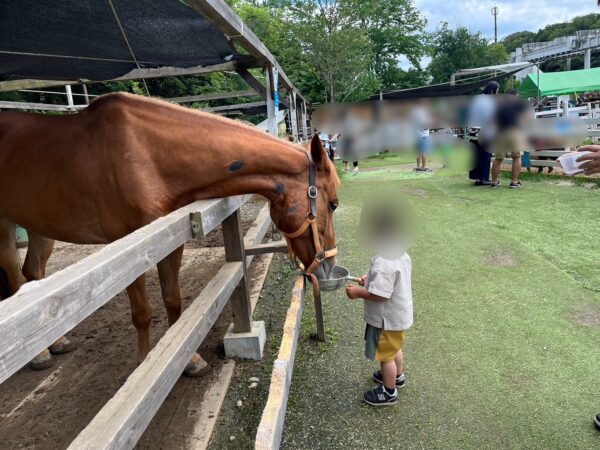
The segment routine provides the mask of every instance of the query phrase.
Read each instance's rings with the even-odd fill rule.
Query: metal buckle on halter
[[[319,262],[320,263],[324,260],[326,259],[326,252],[322,250],[315,254],[315,260]]]
[[[316,186],[309,186],[308,189],[308,197],[312,199],[316,199],[317,198],[318,190]]]

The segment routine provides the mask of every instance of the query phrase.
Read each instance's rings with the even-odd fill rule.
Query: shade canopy
[[[156,68],[166,66],[180,68],[214,65],[242,58],[234,49],[223,32],[181,0],[115,0],[109,1],[87,0],[64,0],[58,3],[53,0],[19,0],[0,3],[0,78],[17,78],[67,80],[108,80],[122,76],[137,68]]]
[[[600,90],[600,68],[594,68],[590,69],[578,70],[559,72],[539,73],[539,85],[538,83],[538,74],[529,74],[524,81],[519,90],[519,95],[525,98],[538,96],[538,90],[540,96],[558,95],[563,94],[580,93]]]

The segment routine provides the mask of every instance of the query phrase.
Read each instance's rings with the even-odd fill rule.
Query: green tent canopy
[[[539,73],[539,95],[542,96],[578,93],[600,90],[600,68],[592,68],[590,69],[566,71],[562,72]],[[524,98],[531,97],[536,97],[538,94],[538,74],[534,73],[528,75],[522,84],[519,90],[519,95]]]

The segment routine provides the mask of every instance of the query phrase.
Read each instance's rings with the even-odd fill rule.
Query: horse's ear
[[[327,167],[327,160],[328,156],[326,152],[318,135],[316,133],[312,138],[309,145],[309,149],[311,156],[313,162],[317,168],[323,169]]]

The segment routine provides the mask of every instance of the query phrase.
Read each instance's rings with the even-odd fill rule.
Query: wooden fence
[[[65,334],[124,289],[138,277],[178,247],[194,237],[204,236],[222,223],[226,243],[226,262],[191,305],[183,312],[180,318],[165,334],[119,390],[71,444],[70,449],[130,449],[134,446],[183,371],[191,356],[195,352],[229,300],[241,323],[252,321],[250,317],[238,317],[241,311],[250,312],[245,278],[246,266],[254,256],[245,254],[245,247],[253,247],[260,243],[271,223],[267,204],[261,211],[254,225],[242,240],[239,208],[250,196],[238,196],[228,198],[196,202],[159,219],[73,265],[42,280],[28,283],[14,296],[0,303],[0,383],[4,381],[59,337]]]

